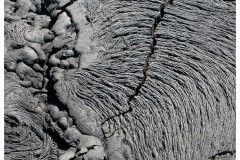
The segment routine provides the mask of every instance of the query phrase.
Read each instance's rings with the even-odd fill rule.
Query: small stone
[[[69,62],[65,60],[61,60],[59,64],[58,63],[59,68],[65,69],[69,67]]]
[[[73,125],[73,119],[70,117],[68,117],[68,125],[71,126]]]
[[[68,124],[68,119],[65,117],[63,117],[58,120],[58,124],[65,129],[67,129],[69,125]]]
[[[45,103],[40,103],[38,104],[41,109],[46,112],[47,111],[47,107]]]
[[[79,154],[83,154],[88,152],[88,149],[85,147],[83,147],[83,149],[82,147],[79,153]]]

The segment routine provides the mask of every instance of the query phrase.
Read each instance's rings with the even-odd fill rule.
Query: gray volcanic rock
[[[134,159],[145,160],[172,160],[235,159],[235,28],[235,1],[219,1],[213,0],[203,1],[195,0],[191,1],[153,0],[146,1],[90,0],[5,0],[5,50],[4,55],[5,77],[5,153],[6,159],[26,159],[95,160],[130,160]]]

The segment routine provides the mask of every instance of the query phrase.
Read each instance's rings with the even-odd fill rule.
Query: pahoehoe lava
[[[235,117],[236,113],[235,71],[235,41],[236,37],[235,18],[236,1],[203,0],[182,1],[174,0],[133,0],[129,1],[115,0],[4,0],[4,46],[4,72],[5,78],[4,95],[5,159],[21,159],[102,160],[187,160],[224,159],[231,160],[235,159]]]

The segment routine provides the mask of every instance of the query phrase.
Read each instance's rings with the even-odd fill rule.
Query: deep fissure
[[[171,5],[173,4],[173,0],[168,0],[161,4],[160,7],[158,16],[154,19],[154,22],[151,29],[150,34],[152,38],[152,43],[150,45],[150,52],[147,57],[146,61],[144,65],[143,72],[143,77],[141,81],[138,85],[133,95],[131,95],[127,103],[129,107],[129,109],[116,115],[109,117],[103,122],[100,124],[103,125],[110,120],[115,118],[118,117],[122,116],[128,113],[133,111],[133,109],[131,105],[131,101],[139,94],[140,90],[144,84],[146,80],[147,76],[147,72],[149,68],[149,62],[151,58],[154,53],[154,47],[156,46],[157,42],[155,36],[156,29],[160,22],[161,22],[161,17],[162,19],[164,15],[164,11],[165,7],[169,4]],[[110,135],[113,135],[117,130],[116,131]]]
[[[214,159],[218,156],[222,157],[220,156],[230,155],[231,156],[237,151],[233,151],[228,150],[224,151],[223,151],[212,156],[207,159],[209,159],[216,160]]]
[[[155,36],[156,29],[164,15],[164,11],[165,7],[169,4],[171,5],[173,4],[173,0],[168,0],[161,4],[160,7],[158,16],[154,19],[154,22],[151,29],[150,34],[152,38],[152,43],[150,45],[150,52],[147,57],[144,65],[143,72],[143,77],[141,81],[136,88],[134,94],[130,96],[129,100],[128,101],[129,108],[132,110],[131,101],[139,94],[140,90],[143,86],[147,78],[147,72],[149,68],[149,62],[151,58],[154,53],[154,49],[157,43]]]

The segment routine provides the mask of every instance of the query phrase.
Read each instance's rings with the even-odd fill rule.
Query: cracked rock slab
[[[134,0],[130,1],[106,0],[5,0],[4,36],[5,40],[4,64],[5,86],[4,93],[5,109],[5,157],[10,160],[15,159],[104,160],[163,160],[167,159],[186,160],[194,159],[230,160],[235,158],[235,66],[235,10],[236,2],[211,0],[206,1],[194,0],[190,2],[173,0]]]

